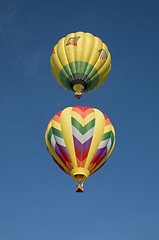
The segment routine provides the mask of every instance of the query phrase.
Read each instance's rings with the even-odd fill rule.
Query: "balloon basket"
[[[75,96],[77,99],[81,99],[79,98],[83,95],[82,94],[81,92],[75,92]]]
[[[78,183],[77,187],[76,188],[76,192],[83,192],[84,190],[83,186],[82,185],[84,184]]]

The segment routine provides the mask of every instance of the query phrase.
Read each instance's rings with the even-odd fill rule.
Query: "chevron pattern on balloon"
[[[60,119],[60,114],[59,113],[54,116],[55,117],[51,120],[52,122],[52,126],[49,131],[48,136],[49,141],[53,149],[58,156],[62,161],[68,168],[71,171],[73,169],[73,165],[67,150],[62,134],[61,130]],[[54,160],[55,160],[53,156],[52,156]],[[56,161],[55,161],[56,163],[58,162]]]
[[[71,110],[75,113],[71,115],[75,116],[73,117],[71,117],[72,126],[72,130],[74,145],[77,162],[77,166],[80,167],[84,167],[88,154],[91,144],[93,136],[95,124],[95,114],[91,114],[89,113],[94,113],[90,107],[84,107],[77,106]]]
[[[114,140],[114,135],[112,129],[113,127],[108,117],[104,114],[103,114],[105,118],[105,126],[103,135],[102,139],[94,156],[90,164],[88,169],[90,172],[105,158],[110,151],[113,146]],[[105,160],[104,164],[106,162]]]

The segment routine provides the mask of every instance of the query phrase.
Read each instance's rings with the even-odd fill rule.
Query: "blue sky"
[[[159,156],[158,152],[159,114],[158,110],[159,96],[158,92],[159,88],[158,58],[159,50],[159,20],[158,13],[159,3],[155,1],[116,1],[73,1],[1,0],[0,5],[0,106],[1,113],[0,125],[0,239],[7,240],[26,240],[75,239],[132,240],[146,240],[159,238],[159,230],[158,226],[159,216],[159,194],[158,190],[159,180]],[[109,117],[116,130],[116,145],[110,158],[103,168],[85,181],[85,191],[82,195],[75,192],[76,182],[58,168],[51,159],[46,149],[44,135],[49,120],[59,111],[67,107],[76,105],[89,106],[98,108]],[[79,101],[72,94],[61,87],[52,75],[49,60],[53,47],[60,39],[69,33],[78,31],[89,32],[101,38],[107,45],[112,57],[112,69],[106,82],[97,90],[83,96]]]

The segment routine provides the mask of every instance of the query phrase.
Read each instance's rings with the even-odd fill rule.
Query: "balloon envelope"
[[[108,117],[98,110],[87,106],[87,107],[76,106],[74,107],[69,107],[60,112],[55,115],[49,123],[45,135],[45,139],[48,150],[54,160],[61,169],[66,173],[72,177],[76,181],[85,181],[87,177],[97,171],[106,161],[110,155],[114,147],[115,143],[115,130]]]
[[[106,79],[110,71],[111,67],[111,56],[106,45],[97,37],[94,37],[91,33],[75,32],[77,33],[72,33],[61,39],[58,43],[53,49],[50,59],[51,66],[53,75],[54,75],[58,83],[68,90],[74,92],[89,92],[99,87]]]

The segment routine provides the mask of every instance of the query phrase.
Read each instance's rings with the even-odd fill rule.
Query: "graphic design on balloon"
[[[98,88],[107,78],[111,68],[111,56],[106,45],[98,38],[89,33],[77,32],[76,33],[72,33],[61,39],[53,49],[52,54],[50,58],[52,72],[58,83],[67,90],[72,91],[70,92],[75,92],[75,96],[79,99],[83,93],[90,92]]]
[[[109,157],[113,150],[115,143],[115,131],[113,126],[108,117],[99,110],[88,106],[86,107],[76,106],[66,108],[62,111],[58,112],[51,120],[48,125],[45,135],[45,139],[48,150],[52,158],[59,167],[66,173],[72,177],[76,181],[80,183],[75,191],[83,192],[83,186],[81,182],[85,181],[89,176],[93,174],[103,166]]]

